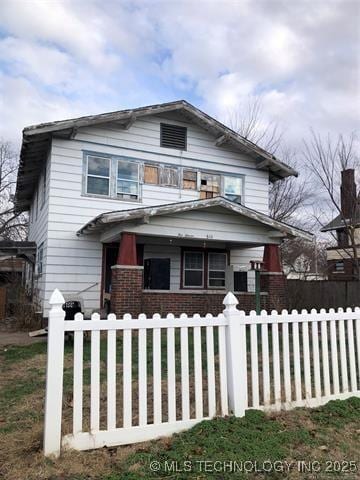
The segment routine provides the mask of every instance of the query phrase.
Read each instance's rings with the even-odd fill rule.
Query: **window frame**
[[[239,196],[241,197],[241,205],[244,205],[244,201],[245,181],[245,175],[241,174],[240,175],[228,174],[222,174],[222,195],[227,199],[230,201],[234,201],[227,197],[227,195],[231,195],[226,193],[225,186],[226,178],[237,178],[241,179],[241,192]]]
[[[226,258],[225,269],[225,276],[226,274],[226,268],[228,264],[230,256],[229,255],[229,251],[225,249],[208,248],[190,247],[183,247],[181,250],[181,259],[180,282],[180,290],[220,290],[224,291],[226,289],[226,285],[223,287],[216,286],[211,288],[209,285],[209,254],[214,253],[219,253],[224,254]],[[185,255],[190,252],[202,253],[203,257],[203,267],[202,286],[191,286],[185,285]],[[226,277],[225,280],[226,283]]]
[[[205,281],[205,264],[206,266],[205,257],[205,252],[200,250],[192,249],[182,250],[182,278],[181,287],[185,289],[197,289],[201,290],[204,289]],[[186,263],[185,258],[187,253],[194,253],[201,254],[202,256],[202,269],[188,269],[184,267],[186,267]],[[202,283],[200,286],[186,285],[185,282],[185,272],[187,271],[201,271],[202,273]]]
[[[140,198],[140,162],[137,162],[133,160],[128,160],[125,158],[116,158],[116,171],[115,186],[115,190],[116,198],[120,200],[127,201],[125,200],[134,201],[138,201]],[[136,165],[137,167],[137,181],[120,178],[119,177],[119,162],[123,162],[132,163]],[[134,194],[130,194],[126,192],[119,192],[118,189],[118,180],[125,182],[132,183],[136,183],[138,187],[137,192],[136,199],[134,198],[122,198],[117,195],[122,195],[135,196]]]
[[[38,276],[42,275],[44,272],[43,266],[44,254],[44,242],[45,241],[41,242],[37,248],[36,257],[36,272]],[[41,265],[41,269],[40,267]]]
[[[225,289],[226,287],[225,283],[226,281],[226,271],[227,261],[228,257],[227,252],[213,251],[208,251],[207,254],[207,288],[210,289]],[[225,268],[224,270],[220,270],[210,269],[210,256],[212,255],[224,255],[225,257]],[[211,270],[213,272],[224,272],[224,286],[211,286],[210,283],[210,274]]]
[[[112,163],[110,157],[104,155],[91,153],[86,153],[85,170],[85,194],[88,196],[94,196],[103,198],[107,198],[111,197],[111,187],[112,167]],[[108,160],[109,164],[109,176],[105,176],[92,174],[89,174],[89,157],[98,158]],[[107,179],[109,183],[108,184],[108,194],[104,194],[88,192],[88,178],[89,176],[94,178],[98,178]]]

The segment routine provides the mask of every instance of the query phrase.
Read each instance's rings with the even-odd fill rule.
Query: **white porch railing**
[[[333,399],[341,399],[360,394],[360,309],[301,312],[297,311],[256,315],[254,311],[247,315],[236,308],[238,302],[231,292],[224,299],[224,314],[187,317],[186,313],[177,318],[170,314],[165,318],[155,315],[151,318],[141,315],[133,320],[129,314],[118,320],[112,313],[103,321],[94,313],[91,320],[83,320],[82,314],[77,314],[74,321],[65,321],[62,306],[64,299],[59,291],[55,290],[50,301],[52,307],[49,316],[44,445],[44,455],[59,455],[61,445],[81,450],[139,442],[167,435],[189,428],[198,422],[219,415],[225,416],[230,412],[237,416],[243,416],[247,408],[270,409],[293,408],[297,406],[317,406]],[[65,332],[74,332],[73,381],[73,420],[72,433],[61,438]],[[89,408],[85,408],[84,357],[84,334],[90,331],[90,371]],[[101,353],[106,353],[104,361],[101,361]],[[85,418],[85,411],[89,410],[89,418]]]

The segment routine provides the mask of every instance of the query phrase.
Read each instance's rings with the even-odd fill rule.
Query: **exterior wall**
[[[175,293],[159,292],[155,293],[150,291],[145,291],[142,296],[142,312],[149,316],[155,313],[159,313],[163,316],[169,313],[176,315],[183,313],[190,315],[197,313],[201,315],[205,315],[209,313],[216,315],[222,312],[224,308],[223,303],[226,292],[220,294],[208,293]],[[238,309],[248,312],[255,309],[255,294],[237,293],[236,296],[239,301]],[[261,297],[262,309],[267,309],[267,304],[268,296],[262,293]]]
[[[95,216],[108,211],[126,209],[191,200],[199,198],[199,192],[151,185],[142,185],[142,202],[129,202],[113,199],[82,196],[83,165],[83,152],[88,151],[127,156],[141,160],[153,161],[217,172],[245,175],[245,205],[265,213],[268,213],[268,172],[255,170],[253,160],[225,146],[214,147],[214,138],[199,127],[176,120],[176,116],[170,115],[163,117],[154,116],[136,121],[127,131],[114,126],[107,125],[79,129],[74,140],[53,139],[51,150],[51,164],[48,168],[50,195],[45,217],[32,227],[32,237],[38,244],[38,239],[45,238],[44,261],[45,270],[41,283],[41,296],[45,301],[45,317],[49,307],[47,302],[54,288],[59,288],[65,296],[76,295],[82,298],[86,310],[99,308],[101,281],[102,247],[99,236],[76,237],[76,231]],[[160,121],[170,121],[188,127],[188,151],[181,151],[159,147]],[[48,215],[48,225],[46,233],[46,215]]]
[[[354,275],[354,268],[353,261],[348,258],[341,258],[341,256],[339,260],[334,259],[332,260],[328,260],[327,264],[328,274],[328,280],[337,280],[348,281],[355,280]],[[335,266],[338,260],[344,261],[344,271],[336,271]]]
[[[50,153],[46,162],[45,202],[43,202],[43,191],[44,185],[43,180],[43,176],[45,172],[45,167],[43,170],[38,180],[35,192],[30,209],[29,216],[29,227],[28,240],[36,243],[37,247],[43,243],[44,247],[43,254],[43,272],[40,276],[35,269],[34,283],[34,287],[37,291],[38,299],[40,303],[40,308],[43,308],[43,302],[46,297],[46,263],[48,244],[48,226],[49,204],[50,166]]]

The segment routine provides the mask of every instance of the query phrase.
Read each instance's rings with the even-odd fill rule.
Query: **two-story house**
[[[283,279],[279,261],[278,246],[285,237],[311,238],[310,234],[269,217],[269,183],[297,174],[292,168],[185,101],[174,102],[32,126],[24,129],[16,193],[16,205],[19,210],[30,211],[29,239],[38,245],[35,275],[38,293],[46,317],[48,310],[48,300],[54,288],[59,288],[67,299],[81,299],[85,313],[106,307],[119,314],[185,312],[216,313],[222,310],[222,302],[226,290],[236,291],[242,308],[254,308],[254,275],[250,260],[264,261],[262,305],[269,309],[283,302]]]
[[[321,232],[332,232],[336,245],[327,248],[327,256],[328,280],[346,280],[350,281],[359,279],[359,273],[357,265],[360,257],[360,200],[357,191],[355,180],[355,172],[352,168],[341,171],[340,202],[340,212],[333,220],[322,228]]]

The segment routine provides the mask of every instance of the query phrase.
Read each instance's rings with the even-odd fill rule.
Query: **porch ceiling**
[[[308,240],[312,240],[312,235],[305,231],[275,220],[264,214],[221,197],[216,197],[211,199],[182,202],[128,210],[110,212],[99,215],[85,225],[77,232],[78,236],[94,233],[102,233],[103,241],[110,241],[112,234],[118,234],[124,231],[131,231],[139,234],[170,237],[179,237],[191,239],[222,241],[228,242],[256,244],[272,243],[271,238],[277,238],[277,243],[283,237],[300,237]],[[221,212],[232,216],[234,228],[230,230],[219,228],[223,223]],[[217,216],[209,217],[205,219],[207,213],[217,212]],[[189,216],[192,212],[197,212],[197,217]],[[181,220],[187,220],[187,227]],[[226,227],[226,221],[224,216],[224,227]],[[197,224],[200,220],[202,225]]]

